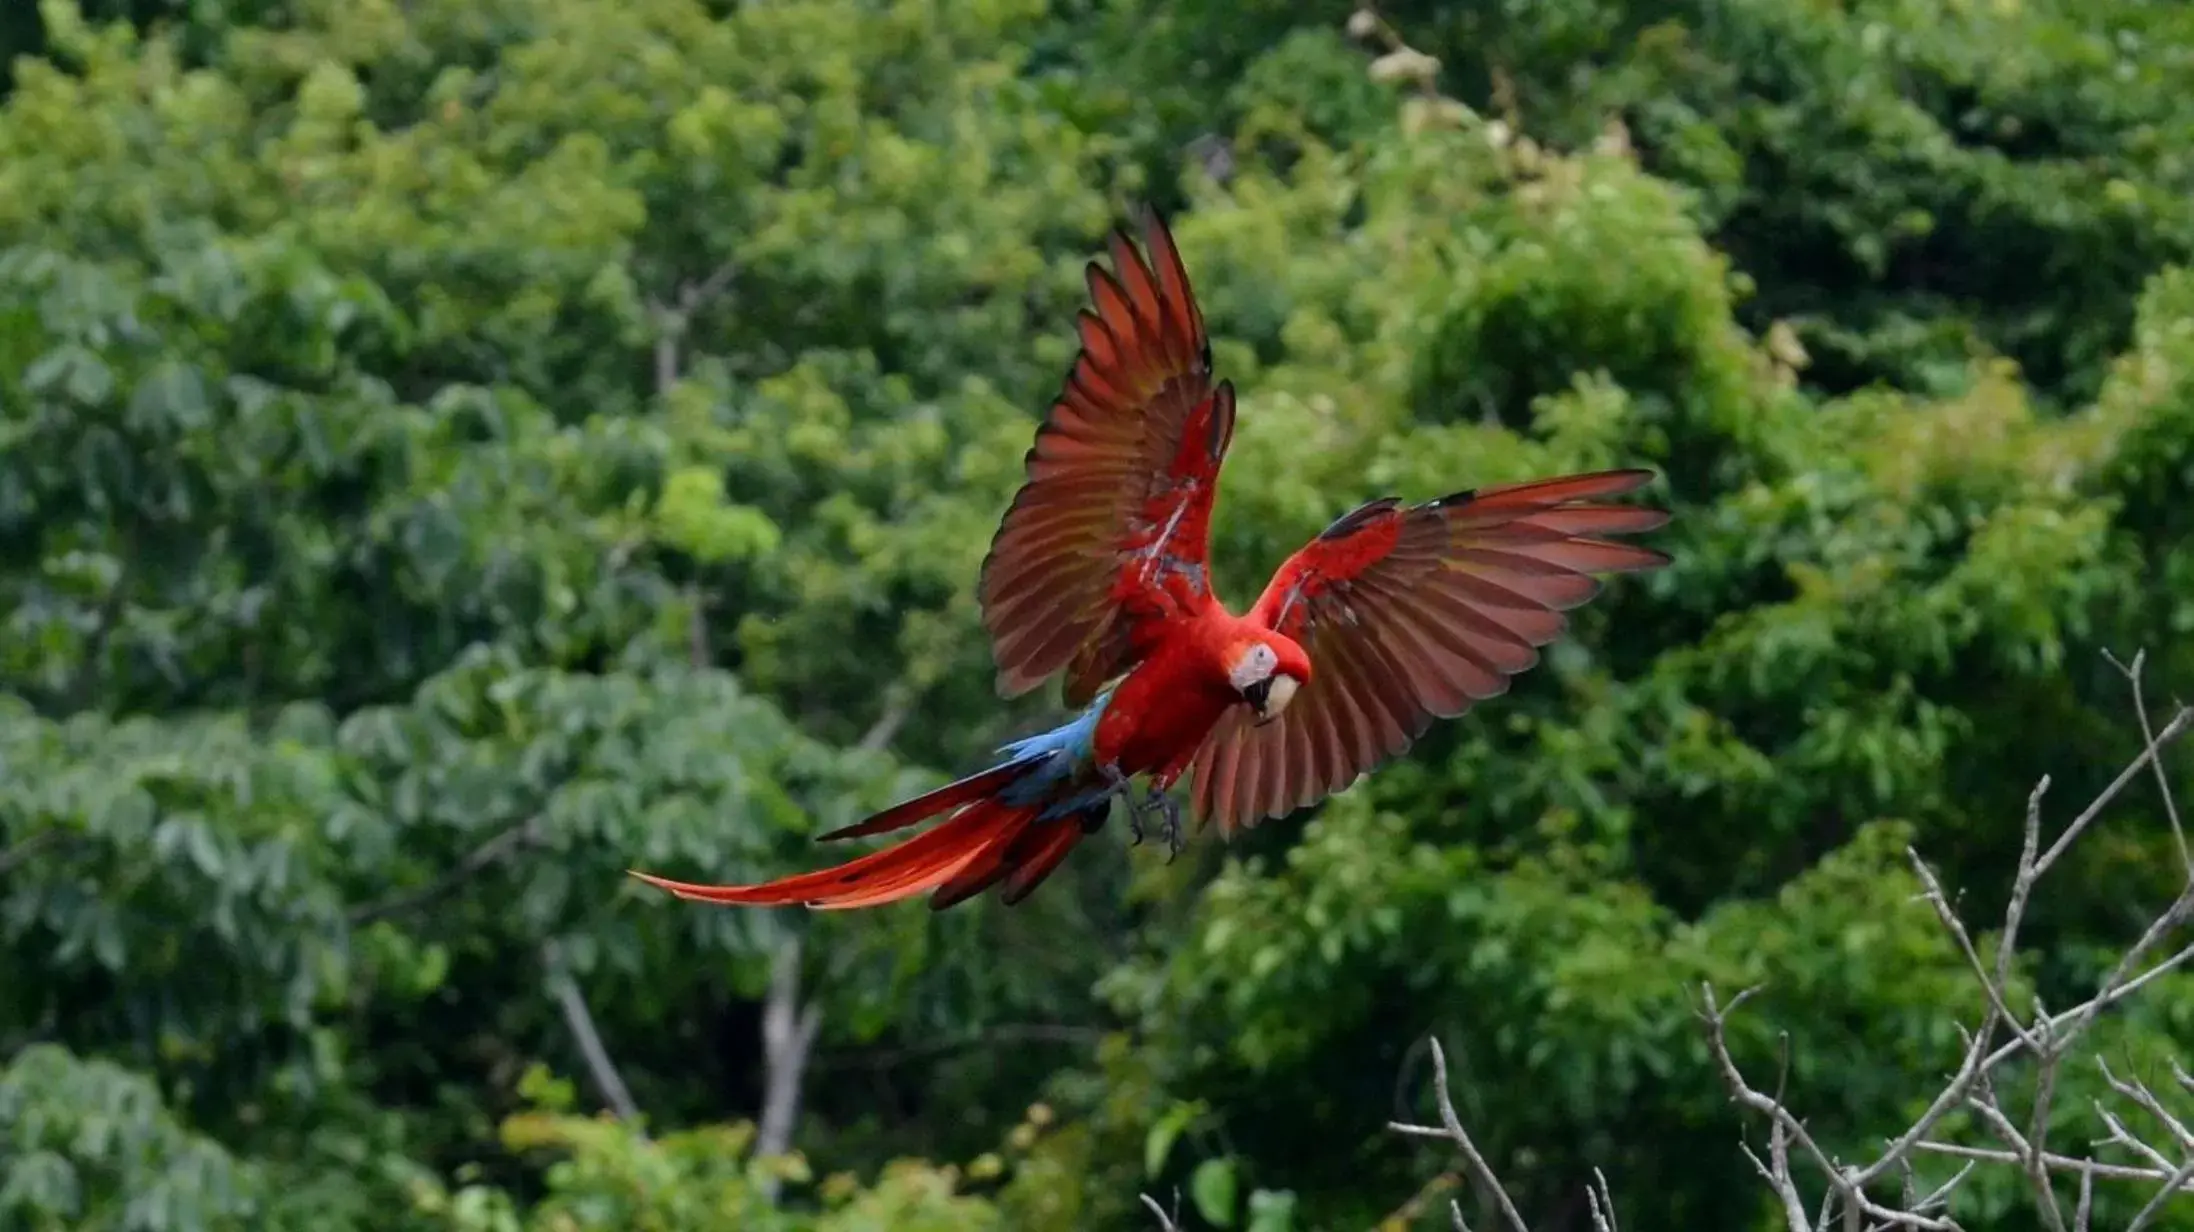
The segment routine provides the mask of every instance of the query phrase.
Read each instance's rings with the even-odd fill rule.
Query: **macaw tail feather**
[[[1048,800],[1009,801],[997,795],[1027,767],[1011,763],[945,786],[824,838],[865,835],[901,828],[949,809],[957,810],[939,825],[896,844],[833,867],[750,886],[721,886],[679,882],[632,870],[634,877],[688,900],[735,905],[804,905],[817,909],[845,909],[885,905],[936,890],[931,909],[940,911],[1002,883],[1001,901],[1010,906],[1022,900],[1050,875],[1083,835],[1099,827],[1105,819],[1109,797],[1063,816],[1043,817]]]
[[[992,795],[1023,776],[1042,757],[1032,756],[1009,760],[989,769],[960,779],[884,810],[858,823],[818,835],[816,841],[826,842],[885,833],[909,826],[954,808]]]

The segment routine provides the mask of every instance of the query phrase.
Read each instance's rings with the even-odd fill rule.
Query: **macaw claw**
[[[1147,836],[1145,818],[1154,814],[1158,820],[1157,833],[1165,842],[1167,849],[1167,862],[1171,864],[1185,847],[1186,837],[1182,821],[1182,810],[1179,802],[1167,793],[1152,788],[1140,802],[1131,800],[1129,809],[1131,846],[1139,846]]]
[[[1168,850],[1167,863],[1171,863],[1185,847],[1186,839],[1180,803],[1165,792],[1154,787],[1147,788],[1141,800],[1136,799],[1131,781],[1112,767],[1106,767],[1105,771],[1110,787],[1127,802],[1130,846],[1140,846],[1149,836],[1144,824],[1148,815],[1156,815],[1160,820],[1157,833],[1165,840]]]
[[[1167,844],[1168,851],[1167,862],[1171,864],[1185,847],[1186,838],[1182,820],[1182,810],[1179,802],[1166,793],[1153,790],[1150,794],[1150,804],[1162,814],[1163,819],[1160,831]]]

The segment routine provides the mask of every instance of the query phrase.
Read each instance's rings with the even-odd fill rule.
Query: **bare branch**
[[[657,339],[654,345],[654,378],[658,395],[666,393],[676,384],[681,364],[678,336],[665,330]]]
[[[2029,1180],[2042,1221],[2053,1232],[2088,1226],[2095,1180],[2162,1182],[2158,1202],[2184,1184],[2169,1156],[2135,1138],[2115,1115],[2098,1107],[2114,1143],[2147,1160],[2147,1167],[2106,1164],[2049,1150],[2048,1133],[2058,1074],[2067,1055],[2106,1009],[2194,957],[2194,944],[2146,967],[2160,943],[2194,915],[2194,878],[2124,954],[2086,1002],[2055,1015],[2037,1006],[2031,1023],[2011,1006],[2010,991],[2020,929],[2037,882],[2147,764],[2169,796],[2159,750],[2194,726],[2194,712],[2182,707],[2160,731],[2150,728],[2138,687],[2138,657],[2130,670],[2145,742],[2142,752],[2045,848],[2041,838],[2041,805],[2050,781],[2044,776],[2028,799],[2020,856],[1992,964],[1986,963],[1937,875],[1913,849],[1907,853],[1927,899],[1987,998],[1979,1027],[1969,1033],[1962,1064],[1920,1118],[1864,1169],[1841,1168],[1824,1153],[1779,1095],[1767,1096],[1746,1083],[1727,1047],[1725,1022],[1749,992],[1719,1009],[1711,988],[1705,988],[1708,1044],[1734,1100],[1770,1120],[1769,1160],[1748,1155],[1780,1198],[1792,1229],[1806,1227],[1800,1195],[1791,1180],[1787,1159],[1791,1143],[1820,1170],[1829,1184],[1819,1225],[1824,1227],[1832,1206],[1841,1205],[1849,1228],[1861,1213],[1885,1227],[1954,1227],[1922,1213],[1942,1207],[1974,1163],[2014,1163]],[[2004,1110],[1991,1077],[1997,1068],[2022,1055],[2034,1063],[2033,1087],[2023,1132]],[[1963,1107],[2010,1149],[1996,1150],[1937,1142],[1929,1136],[1945,1117]],[[1963,1158],[1968,1168],[1917,1202],[1910,1161],[1916,1151]],[[2144,1088],[2121,1082],[2104,1070],[2113,1087],[2163,1125],[2181,1148],[2194,1147],[2194,1134]],[[1904,1210],[1889,1210],[1868,1196],[1867,1187],[1894,1170],[1903,1178]],[[2068,1226],[2053,1176],[2077,1177],[2080,1196]],[[2182,833],[2176,802],[2166,799],[2175,835]],[[1996,1046],[1998,1028],[2008,1029],[2014,1038]]]
[[[915,701],[915,690],[902,681],[890,687],[883,709],[875,722],[861,738],[857,746],[865,752],[880,751],[887,747],[911,715]]]
[[[2127,1232],[2140,1232],[2162,1209],[2166,1201],[2183,1190],[2194,1188],[2194,1155],[2190,1155],[2174,1172],[2128,1224]]]
[[[1963,1167],[1948,1180],[1913,1205],[1912,1210],[1923,1212],[1938,1209],[1947,1206],[1950,1194],[1968,1178],[1978,1161],[1968,1160]]]
[[[658,331],[653,353],[655,386],[658,397],[666,395],[681,377],[683,368],[682,342],[691,325],[693,316],[718,298],[728,289],[738,270],[736,262],[726,261],[699,283],[686,283],[679,286],[672,306],[650,298],[649,306],[655,317]]]
[[[2039,870],[2045,873],[2084,830],[2124,789],[2139,772],[2157,758],[2160,749],[2180,737],[2194,722],[2194,709],[2181,707],[2170,722],[2153,737],[2146,741],[2142,753],[2117,776],[2059,836],[2040,860]]]
[[[2004,1000],[2003,973],[2006,965],[2001,956],[2010,952],[2007,948],[1999,950],[1998,974],[1993,976],[1983,962],[1965,927],[1948,901],[1948,897],[1935,873],[1920,857],[1915,849],[1907,846],[1907,855],[1924,888],[1924,895],[1936,911],[1938,918],[1952,935],[1988,998],[1991,1018],[1984,1019],[1984,1026],[1977,1034],[1985,1038],[1998,1021],[2010,1026],[2031,1048],[2036,1045]],[[1885,1155],[1876,1167],[1885,1167],[1900,1156]],[[2038,827],[2030,824],[2028,834],[2036,833]],[[2038,803],[2040,792],[2032,798]]]
[[[1146,1192],[1139,1195],[1141,1203],[1148,1209],[1159,1222],[1161,1232],[1180,1232],[1178,1221],[1179,1193],[1177,1189],[1174,1194],[1174,1207],[1171,1213]]]
[[[2160,1182],[2168,1177],[2170,1170],[2116,1164],[2046,1152],[2042,1158],[2053,1171],[2074,1175],[2089,1175],[2103,1179]],[[1918,1151],[1980,1163],[2022,1164],[2022,1156],[2015,1151],[1933,1141],[1918,1143]]]
[[[447,873],[417,890],[352,909],[347,918],[351,927],[359,927],[383,919],[417,910],[447,897],[483,871],[540,841],[540,818],[536,816],[502,831],[485,841],[466,855]]]
[[[1594,1184],[1587,1187],[1587,1196],[1594,1232],[1620,1232],[1612,1192],[1604,1172],[1596,1166],[1593,1170]]]
[[[2063,1053],[2056,1048],[2043,1048],[2037,1060],[2037,1075],[2022,1163],[2042,1216],[2052,1232],[2068,1232],[2055,1189],[2044,1160],[2056,1080]]]
[[[780,1155],[789,1150],[798,1112],[803,1078],[820,1022],[820,1005],[814,1002],[800,1004],[799,972],[802,944],[796,936],[781,945],[773,962],[771,981],[762,1021],[765,1071],[765,1097],[756,1139],[756,1155]]]
[[[2187,878],[2194,882],[2194,849],[2190,849],[2175,797],[2172,792],[2161,758],[2153,758],[2150,763]],[[2120,670],[2127,680],[2131,690],[2136,715],[2145,744],[2152,748],[2159,744],[2145,701],[2141,677],[2145,663],[2145,649],[2136,653],[2130,666],[2122,663],[2107,650],[2104,657]]]
[[[2098,1103],[2095,1110],[2109,1134],[2093,1146],[2126,1152],[2134,1162],[2112,1162],[2053,1149],[2048,1137],[2060,1069],[2103,1013],[2194,960],[2194,942],[2156,959],[2165,942],[2194,919],[2194,861],[2189,861],[2185,887],[2124,952],[2087,999],[2068,1009],[2019,1011],[2012,993],[2020,933],[2037,884],[2144,768],[2152,767],[2182,859],[2188,851],[2181,811],[2162,767],[2162,749],[2194,728],[2194,711],[2182,706],[2159,730],[2149,722],[2138,677],[2145,658],[2137,655],[2126,672],[2144,739],[2143,749],[2051,842],[2043,843],[2041,812],[2051,779],[2044,775],[2027,798],[2021,849],[1991,962],[1959,914],[1939,875],[1911,848],[1906,853],[1925,897],[1984,995],[1977,1026],[1957,1026],[1965,1044],[1959,1065],[1918,1118],[1863,1167],[1842,1164],[1829,1154],[1785,1097],[1789,1060],[1787,1034],[1772,1094],[1750,1084],[1727,1040],[1729,1020],[1758,990],[1748,987],[1723,1005],[1712,986],[1703,984],[1701,1018],[1713,1063],[1733,1103],[1769,1122],[1765,1152],[1740,1142],[1740,1151],[1777,1199],[1788,1232],[1864,1232],[1957,1232],[1959,1226],[1946,1212],[1955,1192],[1980,1165],[2015,1167],[2030,1184],[2042,1224],[2055,1232],[2089,1232],[2098,1182],[2156,1187],[2128,1230],[2146,1229],[2174,1196],[2194,1194],[2194,1124],[2175,1113],[2143,1083],[2122,1079],[2096,1059],[2112,1092],[2159,1127],[2168,1141],[2146,1142],[2127,1127],[2127,1117]],[[1522,1220],[1462,1125],[1449,1091],[1445,1056],[1432,1040],[1440,1125],[1390,1124],[1396,1133],[1451,1142],[1462,1153],[1477,1187],[1505,1219],[1507,1232],[1524,1232]],[[1934,1135],[1948,1116],[1964,1110],[2000,1147],[1940,1141]],[[1594,1232],[1618,1232],[1606,1177],[1595,1169],[1586,1204]],[[2031,1062],[2030,1082],[2015,1120],[1999,1092],[1998,1077],[2015,1061]],[[1923,1194],[1914,1165],[1920,1155],[1961,1161],[1956,1173]],[[1818,1211],[1808,1215],[1807,1190],[1793,1161],[1819,1174]],[[1900,1193],[1894,1207],[1869,1191],[1893,1177]],[[2173,1060],[2173,1080],[2194,1095],[2194,1076]],[[2058,1186],[2063,1181],[2075,1190],[2069,1220]],[[1450,1204],[1453,1225],[1468,1232],[1459,1202]]]
[[[1759,1092],[1746,1081],[1729,1050],[1726,1037],[1726,1021],[1757,989],[1744,989],[1724,1008],[1719,1005],[1710,984],[1701,986],[1706,1007],[1701,1015],[1707,1031],[1710,1052],[1734,1101],[1769,1118],[1771,1127],[1771,1165],[1762,1165],[1755,1155],[1753,1161],[1782,1200],[1790,1232],[1808,1232],[1816,1225],[1808,1219],[1788,1162],[1788,1145],[1795,1142],[1829,1182],[1833,1195],[1847,1215],[1847,1227],[1862,1215],[1885,1221],[1891,1227],[1953,1231],[1956,1225],[1914,1213],[1895,1211],[1873,1202],[1854,1181],[1856,1173],[1837,1164],[1820,1146],[1782,1100]]]
[[[827,1052],[820,1054],[813,1063],[816,1068],[830,1070],[857,1066],[880,1069],[967,1049],[1026,1043],[1038,1043],[1087,1046],[1102,1040],[1107,1032],[1099,1027],[1068,1024],[1008,1023],[962,1034],[903,1046]]]
[[[2120,1146],[2130,1152],[2143,1158],[2160,1171],[2159,1175],[2167,1175],[2174,1167],[2174,1162],[2154,1148],[2131,1133],[2120,1119],[2098,1102],[2095,1109],[2108,1130],[2108,1136],[2097,1143]]]
[[[1435,1072],[1435,1096],[1441,1124],[1437,1127],[1391,1122],[1388,1128],[1406,1135],[1443,1138],[1452,1143],[1463,1156],[1475,1184],[1491,1198],[1512,1232],[1530,1232],[1495,1174],[1462,1125],[1451,1095],[1446,1057],[1437,1037],[1429,1041]],[[1457,1204],[1451,1204],[1451,1213],[1457,1228],[1467,1228]]]
[[[577,1043],[597,1089],[613,1113],[621,1120],[635,1121],[641,1114],[605,1047],[579,988],[569,972],[557,943],[551,939],[543,945],[543,957],[548,987]]]
[[[1989,1004],[1979,1028],[1969,1036],[1967,1051],[1958,1071],[1917,1120],[1884,1150],[1879,1159],[1853,1176],[1853,1183],[1862,1189],[1910,1157],[1914,1144],[1930,1135],[1943,1118],[1963,1105],[1980,1076],[2009,1051],[1993,1056],[1986,1051],[1998,1025],[2009,1022],[2020,1037],[2006,1049],[2025,1046],[2030,1040],[2006,1005],[2000,990],[2008,978],[2010,960],[2032,882],[2026,875],[2039,845],[2040,807],[2051,781],[2045,774],[2029,795],[2025,816],[2020,879],[2015,884],[2004,927],[1999,937],[1995,979],[1983,969],[1968,936],[1962,940],[1977,976],[1989,993]],[[1958,937],[1965,933],[1939,882],[1913,849],[1908,848],[1908,856],[1918,870],[1940,918]]]
[[[2194,1149],[2194,1132],[2169,1111],[2144,1083],[2119,1079],[2101,1059],[2097,1058],[2097,1066],[2108,1084],[2122,1096],[2133,1101],[2170,1132],[2183,1148]]]
[[[686,285],[679,290],[679,310],[688,317],[710,304],[726,290],[739,271],[736,261],[725,261],[699,283]]]

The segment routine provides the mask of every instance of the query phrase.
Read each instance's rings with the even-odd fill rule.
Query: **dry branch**
[[[2102,1013],[2194,959],[2194,943],[2156,957],[2194,917],[2194,860],[2160,752],[2194,728],[2194,710],[2181,706],[2160,729],[2152,723],[2140,683],[2143,655],[2128,665],[2111,658],[2128,679],[2143,749],[2059,834],[2043,842],[2043,803],[2050,784],[2046,775],[2029,795],[2020,854],[1992,962],[1988,962],[1937,876],[1915,850],[1907,851],[1926,898],[1985,995],[1980,1021],[1968,1031],[1962,1061],[1922,1115],[1863,1164],[1845,1163],[1825,1149],[1781,1090],[1764,1091],[1748,1080],[1726,1041],[1729,1021],[1756,989],[1746,989],[1723,1003],[1711,986],[1702,986],[1701,1022],[1716,1071],[1733,1102],[1768,1124],[1766,1158],[1746,1144],[1739,1146],[1774,1196],[1789,1232],[1868,1232],[1897,1229],[1958,1232],[1947,1209],[1954,1193],[1979,1166],[2009,1167],[2026,1179],[2043,1226],[2054,1232],[2090,1232],[2096,1185],[2154,1185],[2154,1193],[2126,1227],[2131,1232],[2148,1227],[2174,1196],[2194,1195],[2194,1131],[2147,1086],[2096,1065],[2125,1110],[2095,1106],[2106,1135],[2091,1145],[2123,1153],[2131,1162],[2100,1159],[2053,1147],[2048,1138],[2060,1073]],[[2053,1013],[2038,1004],[2024,1016],[2015,1005],[2012,984],[2020,930],[2038,882],[2144,770],[2152,773],[2185,872],[2180,890],[2082,1003]],[[1445,1058],[1433,1041],[1440,1126],[1392,1124],[1397,1132],[1453,1142],[1482,1191],[1493,1197],[1509,1232],[1528,1232],[1525,1224],[1460,1122],[1448,1086]],[[1999,1141],[1993,1147],[1941,1141],[1935,1135],[1946,1119],[1961,1111]],[[1998,1090],[1997,1077],[2026,1061],[2032,1090],[2018,1116]],[[1914,1165],[1923,1156],[1961,1160],[1964,1166],[1945,1182],[1922,1194]],[[1595,1232],[1616,1232],[1613,1201],[1598,1169],[1588,1198]],[[2158,1128],[2153,1141],[2133,1132],[2134,1111]],[[2194,1094],[2194,1078],[2174,1062],[2173,1078]],[[1452,1214],[1458,1230],[1466,1226],[1458,1206]],[[2068,1211],[2063,1185],[2075,1189]]]
[[[1406,1135],[1443,1138],[1454,1144],[1463,1157],[1473,1181],[1492,1202],[1512,1232],[1530,1232],[1493,1170],[1464,1129],[1452,1099],[1446,1057],[1439,1041],[1435,1038],[1429,1041],[1435,1074],[1435,1093],[1441,1125],[1429,1126],[1392,1122],[1389,1128]],[[1450,1202],[1451,1217],[1457,1232],[1469,1232],[1458,1202]]]
[[[430,905],[452,894],[480,873],[542,840],[542,820],[535,817],[505,829],[481,843],[442,876],[419,889],[355,908],[348,913],[347,920],[352,927],[362,927],[375,921],[408,913]]]
[[[605,1103],[619,1119],[629,1122],[638,1121],[640,1111],[604,1044],[583,995],[570,973],[558,943],[552,940],[543,944],[542,955],[547,985],[577,1043],[590,1074]]]
[[[762,1020],[764,1051],[765,1097],[759,1120],[755,1151],[761,1157],[782,1155],[790,1151],[808,1065],[821,1023],[820,1003],[813,1001],[802,1003],[798,979],[803,945],[797,935],[783,941],[773,961],[772,975]],[[764,1182],[764,1191],[774,1200],[777,1182],[773,1178]]]

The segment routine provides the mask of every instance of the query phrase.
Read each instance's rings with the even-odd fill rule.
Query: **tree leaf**
[[[1161,1173],[1174,1145],[1183,1131],[1202,1111],[1201,1105],[1182,1103],[1174,1106],[1147,1131],[1144,1149],[1145,1176],[1154,1179]]]
[[[1237,1199],[1237,1177],[1234,1163],[1230,1159],[1214,1157],[1202,1161],[1193,1172],[1190,1181],[1191,1198],[1203,1220],[1221,1228],[1231,1228],[1235,1220]]]

